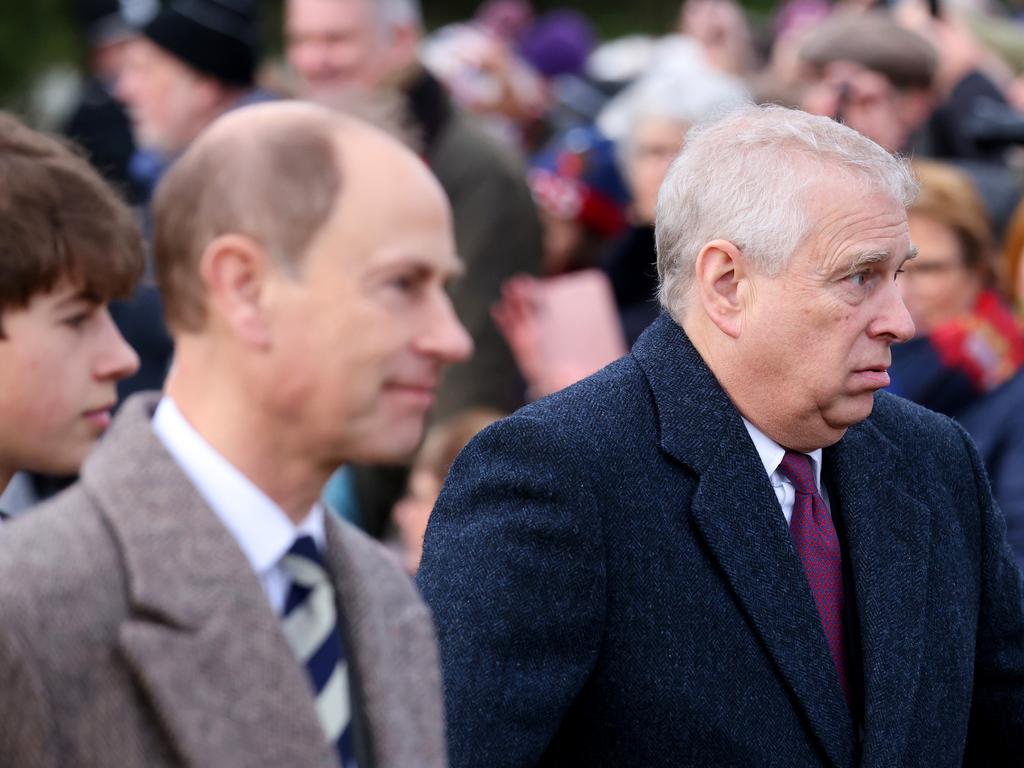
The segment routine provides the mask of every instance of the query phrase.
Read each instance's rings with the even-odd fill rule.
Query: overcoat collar
[[[852,765],[855,759],[854,723],[843,697],[812,596],[786,524],[764,468],[733,404],[683,330],[665,313],[640,338],[631,352],[648,379],[656,409],[661,450],[699,476],[699,485],[689,513],[769,655],[830,762],[838,767]],[[863,760],[884,754],[899,757],[906,735],[899,724],[908,722],[920,669],[928,538],[927,508],[902,490],[898,450],[869,421],[850,429],[839,443],[825,451],[825,465],[831,473],[847,529],[862,636],[865,689]]]
[[[100,507],[120,549],[126,576],[129,613],[119,632],[119,650],[167,732],[171,744],[185,765],[208,765],[212,755],[233,756],[238,766],[338,766],[318,721],[305,672],[295,660],[260,583],[239,547],[164,449],[148,424],[158,397],[144,394],[126,402],[107,436],[82,469],[82,486]]]

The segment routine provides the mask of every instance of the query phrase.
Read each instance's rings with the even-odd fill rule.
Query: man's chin
[[[825,421],[832,430],[844,432],[849,428],[867,419],[873,410],[875,391],[870,391],[849,396],[832,411],[825,414]]]

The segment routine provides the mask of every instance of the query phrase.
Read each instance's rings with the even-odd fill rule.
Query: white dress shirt
[[[779,471],[779,467],[786,453],[785,449],[762,432],[743,417],[743,422],[763,464],[779,502],[788,525],[791,520],[795,498],[795,488],[789,478]],[[817,449],[807,455],[811,458],[817,489],[828,507],[829,502],[827,494],[821,483],[822,449]]]
[[[261,581],[265,592],[275,612],[282,613],[292,580],[281,566],[281,560],[298,536],[311,535],[321,552],[325,544],[324,508],[317,502],[300,525],[295,526],[280,507],[219,453],[189,424],[171,399],[165,396],[159,403],[151,423],[154,432],[203,498],[237,542]]]

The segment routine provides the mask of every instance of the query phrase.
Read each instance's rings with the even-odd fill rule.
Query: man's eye
[[[865,286],[870,276],[868,271],[864,270],[850,275],[848,279],[855,285],[859,287]]]
[[[906,270],[905,269],[901,267],[896,270],[894,274],[894,282],[898,277],[899,275],[904,274]]]
[[[391,286],[400,292],[405,293],[410,293],[415,292],[422,283],[422,279],[415,275],[404,275],[393,278],[390,282]]]

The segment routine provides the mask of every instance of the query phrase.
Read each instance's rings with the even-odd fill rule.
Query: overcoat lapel
[[[362,539],[362,534],[344,528],[328,514],[327,525],[327,566],[335,580],[340,615],[344,616],[346,647],[352,678],[357,682],[359,724],[364,745],[361,767],[403,765],[412,760],[423,766],[447,765],[443,727],[440,674],[432,623],[425,607],[405,594],[392,595],[394,577],[384,578],[378,573],[380,553],[367,557],[365,551],[370,544]],[[410,659],[410,649],[419,649],[419,657]],[[395,721],[395,713],[404,713],[400,722]]]
[[[240,549],[161,445],[149,425],[156,399],[129,399],[110,432],[83,469],[82,485],[98,502],[121,548],[129,593],[130,614],[119,632],[119,650],[183,763],[192,766],[337,766],[337,760],[320,727],[305,673],[292,654],[258,580]]]
[[[664,313],[634,347],[633,353],[648,378],[658,413],[662,449],[699,476],[698,490],[688,511],[763,647],[793,695],[812,732],[833,766],[853,765],[854,730],[809,587],[779,505],[755,449],[736,410],[682,330]]]
[[[830,469],[839,498],[851,557],[862,644],[865,697],[863,757],[864,765],[897,765],[903,762],[907,723],[912,720],[909,710],[915,699],[921,671],[930,538],[929,510],[926,505],[906,492],[907,480],[896,477],[902,464],[897,448],[868,421],[850,429],[841,441],[825,452],[825,466]]]

